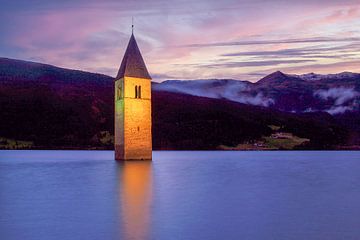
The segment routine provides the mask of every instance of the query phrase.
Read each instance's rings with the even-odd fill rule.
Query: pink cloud
[[[310,15],[311,18],[303,21],[299,23],[297,27],[301,29],[312,29],[316,27],[327,25],[334,25],[349,22],[353,22],[359,19],[360,17],[360,12],[358,7],[347,7],[343,9],[331,9],[329,13],[326,14],[326,16],[320,16],[320,17],[315,14]]]
[[[278,50],[289,48],[294,44],[304,46],[312,43],[281,43],[265,45],[231,46],[198,49],[194,48],[180,48],[176,46],[198,43],[263,40],[274,40],[294,38],[309,38],[328,37],[328,34],[334,34],[345,30],[350,36],[356,36],[358,30],[353,23],[359,18],[359,9],[356,5],[356,1],[313,1],[307,0],[290,4],[280,0],[266,1],[207,1],[180,2],[157,0],[142,3],[134,1],[105,1],[75,2],[59,8],[57,2],[47,5],[50,9],[35,11],[25,11],[13,18],[18,29],[8,36],[12,47],[22,49],[20,58],[39,60],[60,66],[95,71],[114,75],[120,62],[129,37],[131,16],[135,16],[135,34],[149,70],[163,76],[168,75],[187,78],[216,77],[240,77],[247,76],[254,71],[263,72],[267,70],[262,67],[214,70],[210,69],[204,70],[193,66],[197,64],[210,64],[216,61],[252,61],[254,57],[242,56],[219,58],[221,54],[238,51],[256,51]],[[316,65],[304,64],[286,64],[284,68],[293,68],[299,71],[325,69]],[[324,28],[323,32],[316,31],[319,26],[338,26],[339,23],[346,25],[349,29],[337,28],[332,32]],[[347,70],[349,66],[337,64],[336,69],[342,71],[341,66]],[[180,69],[177,64],[188,64]],[[333,71],[329,66],[325,71]]]
[[[87,38],[92,34],[100,31],[106,27],[109,22],[105,18],[101,18],[101,12],[92,11],[88,12],[82,12],[74,10],[67,10],[65,11],[51,11],[43,14],[27,16],[27,15],[19,17],[21,21],[24,25],[22,31],[17,33],[14,42],[21,47],[32,48],[42,44],[45,46],[48,45],[61,43],[68,46],[75,45]]]

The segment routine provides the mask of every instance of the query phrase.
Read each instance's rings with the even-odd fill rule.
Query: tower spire
[[[151,79],[151,78],[147,70],[146,66],[139,49],[134,35],[132,34],[131,36],[126,50],[117,75],[116,79],[119,79],[125,77],[125,76],[130,77],[135,77],[140,78]]]

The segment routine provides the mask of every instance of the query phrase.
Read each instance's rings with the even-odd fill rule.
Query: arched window
[[[135,89],[135,98],[141,98],[141,86],[137,86],[136,84]]]

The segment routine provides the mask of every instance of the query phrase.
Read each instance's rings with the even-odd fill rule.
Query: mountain
[[[352,73],[345,73],[325,75],[306,74],[304,75],[290,75],[277,71],[261,79],[257,83],[252,83],[247,81],[227,80],[206,80],[170,81],[166,81],[156,85],[153,90],[176,92],[199,96],[214,98],[222,98],[237,102],[254,105],[268,107],[282,111],[299,113],[310,112],[318,112],[322,111],[327,112],[333,115],[338,115],[347,112],[359,112],[360,106],[360,74]]]
[[[161,83],[153,83],[152,111],[153,115],[153,149],[317,149],[354,148],[360,144],[360,114],[355,111],[347,111],[343,114],[332,115],[326,112],[300,111],[296,113],[289,111],[281,111],[275,107],[281,96],[276,95],[284,85],[292,86],[303,80],[293,76],[288,81],[288,75],[278,72],[256,83],[233,80],[168,81]],[[0,148],[71,149],[113,149],[113,98],[113,78],[105,75],[66,69],[44,64],[0,58]],[[268,86],[271,79],[275,79],[273,83]],[[354,84],[358,80],[352,80]],[[339,102],[347,102],[343,99]],[[270,95],[272,100],[268,100]]]

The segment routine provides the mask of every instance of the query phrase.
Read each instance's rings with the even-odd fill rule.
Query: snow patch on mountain
[[[291,76],[296,77],[306,81],[315,81],[327,79],[334,79],[332,80],[341,79],[350,79],[358,77],[360,77],[360,74],[356,73],[348,72],[341,72],[343,73],[331,74],[322,74],[310,73],[299,75],[294,74],[292,75],[288,75]]]

